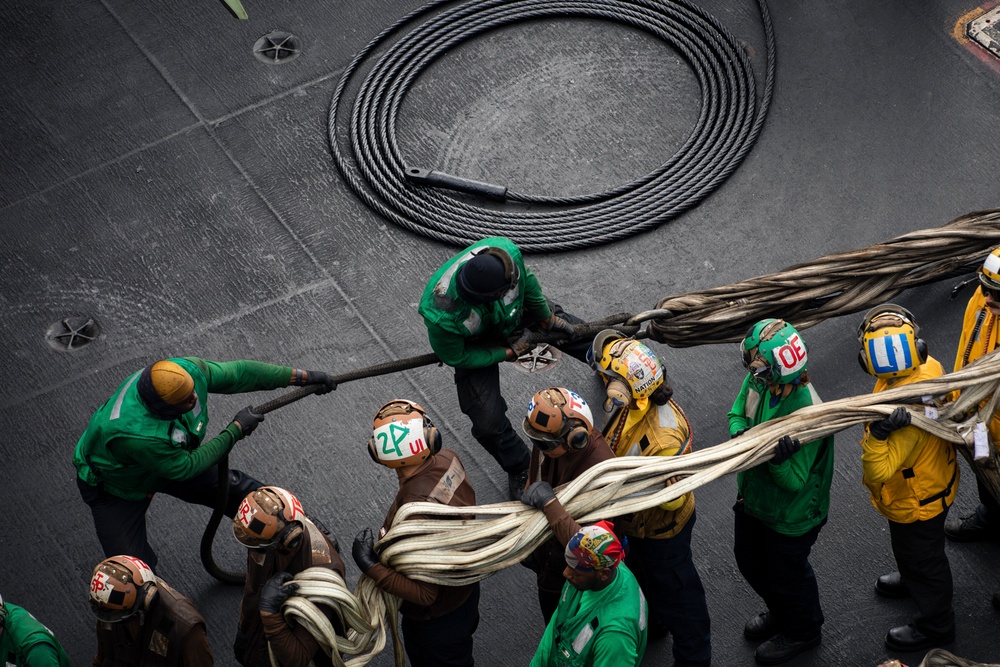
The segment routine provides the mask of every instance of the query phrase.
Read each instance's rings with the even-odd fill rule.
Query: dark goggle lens
[[[992,288],[982,285],[982,290],[985,296],[988,297],[991,301],[1000,303],[1000,288]]]
[[[533,445],[537,446],[539,450],[546,452],[551,451],[563,445],[565,443],[561,440],[543,440],[532,438],[530,438]]]
[[[117,623],[130,617],[135,614],[135,610],[109,609],[91,598],[90,602],[91,610],[94,615],[99,621],[107,623]]]

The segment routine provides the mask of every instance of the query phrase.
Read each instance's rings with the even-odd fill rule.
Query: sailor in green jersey
[[[624,563],[624,549],[606,521],[581,528],[558,501],[551,486],[547,482],[539,481],[529,486],[522,496],[523,502],[543,511],[557,540],[566,546],[564,554],[567,566],[563,574],[566,579],[557,608],[547,626],[530,667],[633,667],[641,664],[648,637],[648,608],[638,582]]]
[[[834,456],[833,435],[803,443],[787,435],[780,438],[772,458],[738,474],[734,530],[734,554],[741,573],[768,608],[750,619],[743,628],[746,640],[763,642],[755,650],[755,661],[762,665],[779,665],[820,644],[823,616],[815,573],[807,558],[828,516]],[[798,409],[822,403],[807,374],[807,347],[795,328],[782,320],[769,318],[755,324],[741,343],[743,363],[748,372],[728,417],[732,438],[757,425],[790,414]]]
[[[78,442],[73,459],[78,472],[77,483],[82,497],[91,509],[98,536],[107,557],[122,554],[136,556],[154,568],[158,560],[147,539],[145,514],[155,493],[162,492],[192,503],[214,506],[218,478],[216,463],[241,439],[252,432],[264,416],[253,413],[250,406],[240,411],[220,434],[203,442],[208,426],[208,393],[240,393],[297,385],[321,385],[318,395],[336,388],[333,378],[320,371],[307,371],[253,361],[214,362],[193,357],[164,359],[131,374],[96,412]],[[262,483],[237,470],[231,470],[226,515],[233,517],[242,499]]]
[[[28,611],[17,605],[6,602],[0,596],[0,663],[16,667],[70,667],[70,661],[66,653],[51,631],[33,617]]]
[[[530,450],[514,429],[506,415],[507,406],[500,391],[499,364],[504,361],[515,361],[533,346],[528,328],[562,334],[571,342],[559,343],[560,350],[584,362],[590,341],[573,341],[575,331],[571,322],[581,322],[578,318],[549,305],[534,274],[525,267],[519,248],[507,238],[493,237],[476,242],[449,260],[435,272],[425,287],[418,310],[424,319],[432,349],[443,362],[455,368],[455,380],[460,408],[472,422],[472,435],[508,474],[508,492],[512,500],[518,499],[527,482]]]

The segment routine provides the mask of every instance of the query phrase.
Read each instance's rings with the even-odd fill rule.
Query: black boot
[[[905,598],[911,596],[911,592],[899,572],[893,572],[878,577],[875,586],[875,592],[882,597],[891,598]]]

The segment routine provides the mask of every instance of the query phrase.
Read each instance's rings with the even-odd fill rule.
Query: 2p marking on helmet
[[[402,399],[396,399],[387,403],[380,408],[373,419],[373,433],[368,442],[368,451],[371,458],[376,462],[391,468],[397,468],[419,465],[441,450],[441,438],[440,433],[422,407],[414,402]]]

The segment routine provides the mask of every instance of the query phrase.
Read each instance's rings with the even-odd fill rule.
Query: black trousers
[[[994,532],[1000,533],[1000,505],[993,497],[988,487],[976,476],[977,487],[980,504],[976,511],[981,521],[991,526]]]
[[[781,633],[792,640],[807,640],[818,636],[824,621],[814,572],[807,558],[825,521],[801,536],[787,536],[770,529],[761,521],[746,514],[740,502],[735,509],[734,552],[739,570],[753,589],[764,601]]]
[[[148,498],[138,501],[125,500],[84,482],[77,476],[77,485],[84,502],[90,507],[98,537],[106,557],[125,554],[138,557],[155,570],[158,559],[147,538],[146,513],[152,499]],[[218,466],[213,466],[190,480],[179,482],[172,482],[160,492],[180,499],[186,502],[211,507],[215,506],[215,495],[218,484]],[[244,497],[262,484],[239,470],[229,470],[229,491],[225,512],[226,516],[233,517]]]
[[[473,635],[478,627],[480,617],[479,610],[480,587],[477,583],[468,599],[454,610],[440,617],[427,620],[414,620],[403,617],[401,623],[405,651],[412,667],[470,667],[474,666],[473,651]]]
[[[626,563],[637,579],[647,600],[649,611],[650,632],[662,635],[669,631],[673,638],[672,651],[676,667],[707,667],[711,661],[711,629],[704,588],[692,558],[691,537],[696,517],[694,513],[678,535],[666,539],[628,538],[629,550]]]
[[[514,428],[507,416],[507,405],[501,393],[499,378],[499,364],[480,368],[455,368],[455,380],[460,409],[472,422],[471,434],[508,474],[517,474],[527,469],[530,461],[530,450]],[[575,341],[557,346],[562,352],[585,362],[592,341],[588,339]],[[583,321],[578,317],[565,312],[557,305],[551,305],[552,312],[575,324]]]
[[[953,583],[950,567],[945,551],[944,525],[947,514],[947,509],[932,519],[910,523],[889,522],[890,535],[893,552],[903,582],[908,586],[919,611],[912,621],[914,626],[930,638],[950,634],[955,628],[954,612],[952,607]]]

